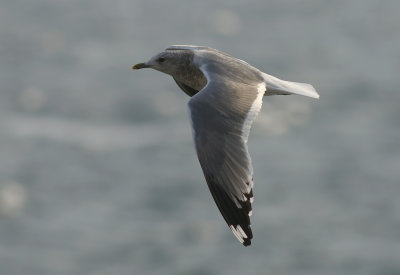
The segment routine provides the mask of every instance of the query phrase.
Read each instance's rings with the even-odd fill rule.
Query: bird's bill
[[[144,68],[148,68],[149,66],[145,63],[139,63],[135,65],[131,68],[134,70],[136,70]]]

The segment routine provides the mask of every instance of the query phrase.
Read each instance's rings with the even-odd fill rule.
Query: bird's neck
[[[173,75],[175,79],[196,90],[199,91],[207,84],[207,80],[203,73],[199,70],[199,69],[191,67],[193,68],[186,68],[178,73]]]

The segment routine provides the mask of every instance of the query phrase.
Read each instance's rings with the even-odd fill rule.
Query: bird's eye
[[[163,63],[165,60],[166,59],[162,57],[161,56],[158,60],[159,63]]]

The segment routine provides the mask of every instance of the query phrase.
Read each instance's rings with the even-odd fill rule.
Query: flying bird
[[[253,192],[253,170],[247,144],[250,128],[261,108],[263,96],[296,94],[316,98],[320,97],[314,88],[309,84],[285,81],[265,73],[243,61],[225,53],[209,47],[189,45],[173,45],[153,57],[149,61],[134,65],[131,69],[151,68],[167,74],[171,75],[177,84],[190,98],[188,105],[194,142],[199,161],[207,183],[215,202],[226,222],[238,240],[245,246],[249,246],[253,237],[250,220],[252,214]]]

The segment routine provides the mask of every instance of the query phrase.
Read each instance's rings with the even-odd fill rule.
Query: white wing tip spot
[[[229,226],[233,233],[240,242],[243,243],[244,241],[242,235],[241,237],[239,233],[233,225],[231,225]]]
[[[240,242],[243,243],[245,238],[248,238],[246,234],[243,230],[240,225],[235,226],[231,225],[229,226],[233,233]]]
[[[241,227],[241,226],[238,225],[236,229],[239,231],[244,238],[247,238],[247,235],[246,234]]]

